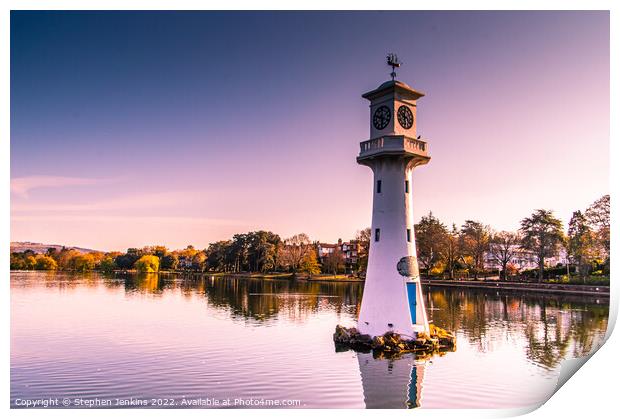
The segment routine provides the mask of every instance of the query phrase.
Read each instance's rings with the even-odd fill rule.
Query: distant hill
[[[66,246],[54,244],[48,244],[29,242],[10,242],[10,252],[22,252],[27,250],[31,250],[36,253],[46,253],[49,248],[54,248],[60,250],[64,247],[70,249],[78,251],[82,253],[94,252],[95,250],[91,249],[83,248],[72,246]]]

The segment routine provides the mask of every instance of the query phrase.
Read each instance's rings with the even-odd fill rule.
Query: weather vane
[[[392,78],[392,80],[394,80],[396,76],[395,68],[396,68],[400,67],[401,63],[398,59],[397,55],[394,53],[389,53],[387,56],[387,64],[392,67],[392,71],[390,74]]]

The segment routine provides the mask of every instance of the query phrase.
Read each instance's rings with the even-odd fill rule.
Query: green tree
[[[99,264],[99,269],[104,272],[110,272],[114,271],[117,267],[115,262],[115,258],[114,258],[110,256],[107,256],[103,258]]]
[[[134,268],[134,264],[142,255],[141,251],[135,248],[129,248],[125,254],[120,255],[116,256],[115,261],[116,266],[120,269],[124,270],[128,270]]]
[[[161,269],[164,270],[175,270],[177,267],[179,263],[179,259],[177,255],[172,253],[167,254],[161,258]]]
[[[159,272],[159,257],[152,255],[144,255],[137,260],[134,265],[136,270],[139,272],[149,273],[150,272]]]
[[[51,248],[48,248],[45,254],[47,256],[52,257],[56,262],[60,253],[58,249],[54,247],[49,247]]]
[[[418,224],[414,225],[416,244],[417,256],[422,268],[426,271],[426,275],[429,275],[429,272],[441,258],[441,256],[444,251],[443,247],[445,246],[448,232],[446,227],[440,220],[433,216],[431,211],[427,216],[423,216]]]
[[[253,232],[247,234],[245,238],[247,246],[247,269],[258,272],[266,272],[275,269],[277,261],[277,254],[281,240],[278,234],[261,230]]]
[[[37,255],[36,260],[36,269],[39,270],[56,270],[58,267],[57,263],[52,257],[44,255]]]
[[[23,257],[21,253],[16,252],[12,252],[10,256],[10,269],[13,270],[25,270],[26,268],[26,264]]]
[[[230,250],[232,243],[229,239],[226,241],[220,241],[210,244],[207,250],[207,266],[209,270],[214,270],[220,272],[229,272],[232,268],[231,252]]]
[[[37,255],[31,250],[26,250],[22,252],[12,252],[10,256],[10,270],[31,270],[36,268],[37,262]]]
[[[260,272],[267,272],[275,270],[276,266],[277,260],[278,243],[274,243],[265,241],[261,241],[255,248],[256,262],[257,270]]]
[[[467,219],[461,228],[459,243],[463,253],[463,260],[474,273],[474,279],[478,279],[478,273],[484,270],[484,257],[489,248],[490,238],[490,228],[480,222]]]
[[[234,234],[231,245],[229,251],[234,261],[234,266],[233,268],[234,272],[249,271],[249,265],[248,260],[249,254],[250,240],[248,234]]]
[[[562,222],[554,216],[551,210],[538,209],[529,217],[524,218],[521,222],[521,226],[520,231],[522,235],[521,247],[536,254],[539,273],[539,282],[543,282],[544,274],[545,259],[557,255],[560,247],[564,240],[563,229]]]

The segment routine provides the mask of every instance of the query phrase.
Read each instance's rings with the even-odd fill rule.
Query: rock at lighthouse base
[[[413,352],[426,354],[439,353],[456,350],[456,339],[453,334],[445,330],[434,325],[430,325],[430,337],[424,333],[418,333],[414,339],[407,339],[396,333],[388,332],[381,336],[377,336],[373,338],[368,335],[362,334],[355,328],[348,328],[338,325],[333,336],[334,341],[337,346],[364,351],[372,350],[374,354],[391,356],[409,352]]]

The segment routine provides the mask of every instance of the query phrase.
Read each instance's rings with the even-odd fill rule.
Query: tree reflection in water
[[[433,286],[427,288],[426,294],[429,310],[429,316],[438,326],[457,331],[459,339],[466,339],[481,352],[492,350],[494,342],[524,340],[526,344],[526,356],[531,362],[550,370],[556,368],[565,358],[587,356],[601,344],[606,330],[609,311],[609,302],[596,297],[472,289],[467,290]]]
[[[598,297],[545,294],[541,293],[425,286],[425,296],[429,319],[439,326],[457,333],[457,343],[463,339],[482,353],[492,351],[496,345],[506,341],[524,343],[525,355],[529,361],[549,370],[556,368],[564,358],[586,356],[602,344],[608,321],[609,300]],[[353,321],[357,317],[363,292],[363,283],[295,281],[276,279],[257,279],[203,275],[143,274],[118,274],[104,275],[97,273],[74,274],[58,272],[42,276],[45,287],[71,290],[77,287],[98,287],[102,285],[112,290],[122,287],[129,298],[134,294],[160,296],[168,292],[176,292],[187,298],[202,298],[210,306],[227,313],[234,320],[269,325],[280,319],[292,322],[304,322],[312,315],[323,310],[334,312]],[[27,287],[41,284],[42,273],[13,273],[12,287]],[[36,282],[28,282],[31,276]]]

